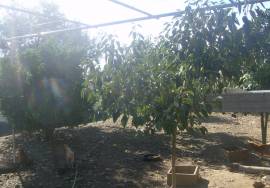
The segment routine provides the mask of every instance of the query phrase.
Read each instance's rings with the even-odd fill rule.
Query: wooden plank
[[[264,90],[260,91],[241,92],[235,93],[226,93],[221,95],[222,99],[221,100],[221,108],[215,108],[214,111],[229,112],[254,112],[258,113],[263,112],[270,112],[270,90]]]

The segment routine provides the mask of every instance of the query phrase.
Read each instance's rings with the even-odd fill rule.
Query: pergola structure
[[[9,38],[4,39],[13,41],[18,39],[22,39],[48,35],[58,33],[80,30],[97,28],[115,25],[130,23],[146,20],[157,19],[164,17],[175,17],[180,16],[186,12],[182,11],[169,12],[161,14],[152,14],[143,10],[122,2],[118,0],[107,0],[109,1],[123,7],[143,14],[143,16],[109,22],[100,23],[92,25],[83,23],[80,22],[62,18],[48,17],[48,16],[40,13],[18,8],[0,4],[0,8],[21,12],[35,16],[42,17],[50,19],[51,18],[52,22],[45,23],[41,23],[38,25],[45,25],[51,23],[60,22],[64,22],[71,23],[72,27],[60,29],[27,34],[23,35],[16,36],[12,36]],[[223,109],[220,111],[235,112],[260,112],[261,114],[262,129],[266,134],[268,117],[268,112],[270,112],[270,91],[262,92],[252,92],[234,93],[224,94],[222,99]],[[230,1],[231,3],[209,6],[201,8],[199,9],[204,10],[213,10],[234,7],[239,7],[243,5],[255,4],[270,1],[270,0],[244,0],[235,2]],[[174,145],[173,146],[175,152],[175,134],[174,132],[173,141]],[[171,160],[174,161],[171,166],[175,167],[175,158]],[[176,173],[173,169],[172,174]],[[176,156],[174,152],[172,156]]]
[[[62,18],[49,17],[49,16],[38,12],[30,11],[28,10],[0,4],[0,8],[8,9],[8,10],[26,13],[27,14],[35,16],[47,18],[50,18],[54,21],[47,23],[40,23],[39,26],[49,24],[53,22],[66,22],[74,24],[74,26],[69,28],[60,29],[41,32],[22,35],[16,36],[12,36],[9,38],[4,39],[6,40],[10,40],[28,38],[47,35],[58,33],[71,31],[78,30],[92,29],[97,28],[109,26],[122,24],[131,23],[147,20],[163,18],[164,17],[174,17],[181,16],[186,11],[177,11],[159,14],[152,14],[150,13],[130,5],[122,2],[118,0],[108,0],[108,1],[116,4],[130,10],[135,11],[144,15],[144,16],[132,18],[130,19],[116,20],[116,21],[100,23],[92,25],[68,19]],[[270,1],[270,0],[244,0],[242,1],[238,0],[234,2],[232,1],[229,2],[231,3],[210,6],[204,7],[200,9],[211,10],[220,9],[234,7],[239,7],[243,5],[249,5],[261,3],[265,2]]]

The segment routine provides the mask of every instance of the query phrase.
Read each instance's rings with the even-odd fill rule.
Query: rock
[[[162,161],[162,159],[160,155],[156,154],[148,153],[150,154],[147,154],[143,155],[143,161]]]
[[[256,188],[264,188],[265,186],[265,184],[261,182],[254,182],[253,187]]]
[[[267,176],[263,176],[261,179],[263,183],[270,184],[270,175],[265,175]]]
[[[203,161],[199,160],[197,161],[196,162],[197,165],[202,165],[203,163]]]

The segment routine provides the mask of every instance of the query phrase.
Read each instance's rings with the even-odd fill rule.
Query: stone
[[[261,182],[254,182],[253,187],[256,188],[264,188],[265,186],[265,184]]]
[[[195,162],[197,163],[196,164],[201,166],[203,163],[203,161],[199,160]]]
[[[263,176],[261,179],[263,183],[270,184],[270,175],[265,175],[267,176]]]

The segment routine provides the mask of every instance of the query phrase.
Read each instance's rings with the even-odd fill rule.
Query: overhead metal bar
[[[49,25],[52,24],[62,23],[64,22],[60,20],[56,20],[56,21],[47,22],[43,22],[42,24],[42,22],[34,25],[31,25],[32,28],[37,28],[43,26]],[[25,26],[30,24],[22,24],[22,26]]]
[[[52,24],[60,23],[63,21],[59,20],[55,20],[57,21],[54,21],[42,23],[37,24],[32,27],[39,27]]]
[[[109,1],[124,7],[135,11],[146,15],[148,16],[152,16],[153,15],[149,13],[139,9],[135,7],[124,3],[117,0],[109,0]]]
[[[175,17],[183,15],[186,11],[179,11],[175,12],[172,12],[155,15],[142,17],[116,21],[98,24],[87,26],[83,26],[72,28],[62,29],[50,31],[42,32],[31,34],[24,35],[7,38],[4,40],[11,40],[27,38],[42,36],[53,34],[78,30],[82,30],[89,29],[97,28],[109,26],[123,24],[128,23],[141,21],[153,19],[158,19],[158,18],[175,16]],[[262,3],[270,1],[270,0],[250,0],[250,1],[246,3],[246,2],[233,3],[218,5],[211,6],[209,7],[199,8],[199,10],[213,10],[218,9],[229,8],[241,5]]]
[[[2,8],[14,11],[21,12],[35,16],[46,18],[53,19],[55,20],[56,19],[60,21],[68,22],[73,23],[78,25],[89,26],[91,25],[87,24],[76,21],[64,18],[54,17],[48,16],[44,14],[37,12],[32,11],[23,9],[10,6],[6,5],[0,4],[0,8]]]

